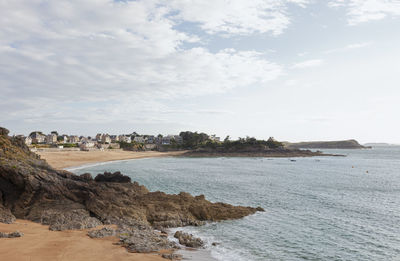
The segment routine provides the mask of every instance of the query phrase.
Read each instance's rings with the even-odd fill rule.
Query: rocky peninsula
[[[284,144],[286,148],[291,149],[361,149],[370,148],[372,147],[360,145],[358,141],[357,141],[353,139],[349,140],[331,141],[315,141],[303,142],[293,143],[285,142]]]
[[[94,236],[109,233],[119,236],[119,244],[131,252],[139,252],[143,253],[156,252],[165,249],[173,249],[179,247],[174,243],[169,241],[161,231],[166,228],[192,225],[197,226],[210,221],[218,221],[241,218],[264,210],[261,208],[245,207],[207,201],[203,195],[193,196],[185,192],[175,195],[170,195],[159,191],[151,192],[136,182],[131,182],[130,178],[118,172],[101,174],[94,178],[90,174],[76,175],[67,171],[56,170],[34,153],[30,151],[21,138],[8,136],[8,130],[0,127],[0,223],[12,223],[18,218],[48,225],[50,230],[60,231],[92,228],[102,225],[117,225],[116,229],[93,232]]]

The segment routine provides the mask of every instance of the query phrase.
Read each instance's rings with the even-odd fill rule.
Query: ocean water
[[[204,194],[206,198],[214,202],[221,201],[237,205],[260,206],[267,210],[239,220],[212,223],[202,227],[188,227],[183,229],[204,239],[208,246],[208,251],[215,260],[227,261],[296,260],[400,260],[400,147],[379,147],[366,150],[325,150],[328,152],[344,154],[348,157],[293,158],[294,162],[287,158],[157,158],[115,162],[70,170],[76,173],[88,172],[95,174],[105,171],[121,171],[153,191],[159,190],[169,193],[189,192],[195,195]],[[219,246],[211,246],[211,242],[219,242]]]

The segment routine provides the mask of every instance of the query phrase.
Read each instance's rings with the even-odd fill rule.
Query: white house
[[[80,140],[78,136],[74,135],[71,135],[69,138],[69,143],[79,143]]]
[[[134,136],[134,141],[138,143],[145,143],[146,139],[145,140],[144,136],[136,136],[135,138]]]
[[[119,135],[118,138],[120,142],[131,143],[131,137],[129,136],[123,135]]]
[[[32,139],[32,143],[37,143],[37,144],[41,143],[45,143],[46,136],[40,132],[39,132],[35,131],[37,132],[32,132],[29,137]]]

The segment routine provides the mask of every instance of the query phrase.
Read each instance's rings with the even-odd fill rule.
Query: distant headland
[[[358,141],[357,141],[353,139],[349,140],[331,141],[318,141],[300,142],[296,143],[284,142],[285,147],[291,149],[363,149],[370,148],[372,147],[360,145]]]

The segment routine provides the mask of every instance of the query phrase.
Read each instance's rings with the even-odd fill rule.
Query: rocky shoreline
[[[157,232],[169,227],[198,226],[210,222],[241,218],[264,210],[260,208],[234,206],[223,203],[214,203],[207,201],[203,195],[193,196],[185,192],[175,195],[171,195],[160,192],[150,192],[144,187],[135,182],[131,182],[130,178],[118,172],[100,174],[94,178],[89,174],[76,175],[67,171],[55,170],[37,155],[29,151],[22,140],[8,136],[8,130],[0,127],[0,222],[13,223],[16,218],[29,220],[50,226],[49,229],[57,231],[93,228],[102,225],[117,225],[116,229],[101,229],[88,235],[95,237],[112,234],[119,237],[119,244],[131,252],[142,253],[157,252],[164,249],[178,249],[178,245],[168,240],[164,233]]]

